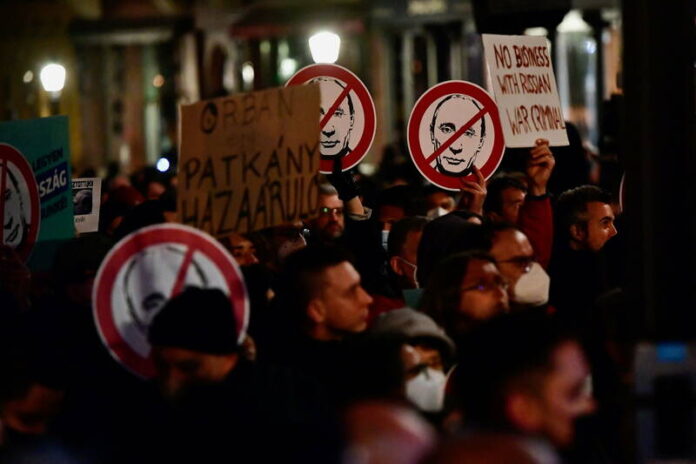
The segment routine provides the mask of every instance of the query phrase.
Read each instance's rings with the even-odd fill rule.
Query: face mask
[[[449,213],[450,212],[443,208],[438,206],[438,207],[428,210],[427,214],[427,218],[430,219],[434,219],[445,215]]]
[[[388,249],[388,239],[390,231],[388,230],[382,230],[382,245],[385,251]]]
[[[550,279],[548,275],[538,262],[532,263],[530,271],[521,276],[515,285],[514,292],[514,301],[518,303],[538,306],[547,303],[549,295]]]
[[[441,411],[443,407],[446,378],[445,374],[441,371],[429,367],[422,370],[417,376],[406,382],[406,396],[419,410],[426,412],[437,412]]]
[[[415,287],[416,288],[420,288],[419,281],[418,283],[417,276],[417,265],[411,263],[405,259],[400,257],[396,257],[404,263],[408,265],[412,270],[412,277]]]

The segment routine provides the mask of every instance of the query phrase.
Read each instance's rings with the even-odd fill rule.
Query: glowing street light
[[[337,61],[340,49],[340,37],[334,33],[326,31],[322,31],[315,34],[309,38],[309,45],[312,57],[315,63],[334,63]]]
[[[66,76],[66,71],[64,66],[55,63],[51,63],[43,67],[40,73],[40,80],[45,91],[56,93],[61,91],[64,87]]]
[[[168,159],[164,157],[160,157],[156,164],[156,169],[161,172],[166,172],[168,171],[170,167],[170,163]]]

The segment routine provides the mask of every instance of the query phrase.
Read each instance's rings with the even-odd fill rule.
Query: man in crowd
[[[536,260],[536,256],[528,237],[515,225],[503,222],[491,225],[487,228],[490,238],[491,247],[488,251],[495,260],[500,273],[506,278],[509,284],[508,290],[511,309],[514,310],[543,305],[549,301],[549,276],[543,268]]]
[[[339,248],[316,245],[310,245],[288,256],[278,281],[279,286],[275,304],[275,311],[279,318],[276,325],[277,335],[271,346],[266,345],[271,362],[290,366],[318,380],[333,400],[338,400],[344,387],[344,368],[352,356],[350,344],[353,339],[367,328],[369,306],[373,301],[361,284],[361,277],[351,263],[347,252]]]
[[[551,280],[551,302],[562,317],[574,323],[579,323],[585,326],[589,321],[590,313],[596,299],[604,292],[610,289],[607,278],[607,268],[602,248],[617,232],[614,223],[614,215],[610,205],[610,195],[595,186],[586,185],[566,191],[559,198],[556,206],[557,230],[558,239],[556,242],[550,270]]]
[[[518,222],[520,209],[524,203],[527,192],[526,180],[523,174],[519,173],[503,173],[495,176],[488,181],[487,186],[487,195],[484,204],[485,215],[494,222],[506,222],[514,224]]]
[[[279,301],[292,312],[298,328],[306,338],[319,342],[339,341],[351,334],[362,332],[367,326],[368,307],[373,300],[361,286],[360,276],[351,263],[348,254],[338,248],[313,245],[300,250],[287,257],[281,279],[282,292]]]
[[[482,326],[462,342],[457,384],[465,417],[474,430],[489,432],[509,432],[530,438],[541,444],[563,449],[574,442],[575,420],[594,411],[595,404],[587,389],[589,372],[587,362],[579,343],[575,338],[561,330],[548,317],[534,313],[518,313],[497,318]]]
[[[155,317],[150,328],[148,339],[152,347],[156,370],[156,382],[163,396],[171,404],[154,415],[163,422],[160,429],[152,431],[153,443],[151,452],[158,456],[157,461],[180,462],[209,462],[214,460],[263,461],[281,459],[292,462],[330,458],[323,452],[332,452],[335,444],[324,424],[321,410],[325,407],[315,383],[287,371],[251,363],[241,355],[236,323],[229,298],[221,290],[190,287],[168,301]],[[273,437],[273,447],[266,442],[269,437]]]
[[[313,237],[324,243],[328,243],[338,240],[343,236],[345,228],[345,217],[344,202],[340,199],[337,190],[330,185],[322,184],[319,188],[319,192],[317,204],[317,215],[312,224],[312,229]]]
[[[484,206],[485,215],[493,222],[505,222],[518,225],[523,233],[527,236],[535,252],[538,261],[544,269],[548,269],[551,254],[553,238],[553,214],[547,186],[555,165],[555,159],[546,139],[538,139],[534,147],[524,153],[519,152],[522,157],[517,168],[524,172],[501,174],[497,175],[489,181]]]
[[[419,243],[425,226],[428,222],[426,218],[417,216],[402,219],[393,224],[389,235],[387,251],[388,257],[388,273],[389,281],[383,292],[373,294],[374,301],[370,309],[370,317],[373,318],[384,312],[394,309],[400,308],[409,303],[413,305],[413,301],[407,301],[404,294],[419,287],[416,275]]]

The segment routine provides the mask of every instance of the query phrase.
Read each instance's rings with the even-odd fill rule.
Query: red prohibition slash
[[[473,174],[464,177],[448,176],[439,172],[430,164],[480,119],[489,116],[492,122],[493,130],[488,134],[494,139],[489,153],[479,152],[479,159],[486,159],[484,165],[480,167],[482,175],[487,179],[495,172],[501,162],[505,147],[503,132],[496,103],[486,91],[477,85],[464,81],[448,81],[433,86],[418,99],[411,113],[408,124],[408,142],[409,152],[414,163],[423,176],[435,185],[448,190],[457,191],[461,190],[462,182],[477,180]],[[481,109],[465,124],[460,128],[431,154],[424,153],[421,147],[420,129],[422,125],[425,114],[443,98],[452,94],[459,94],[471,97],[481,105]],[[430,135],[428,134],[428,145],[430,142]]]
[[[314,64],[301,69],[287,81],[286,86],[303,85],[316,78],[321,77],[334,78],[344,83],[345,87],[322,118],[320,122],[320,130],[324,128],[335,111],[352,90],[357,96],[361,108],[355,107],[354,112],[362,111],[364,123],[363,131],[360,140],[342,160],[342,170],[345,171],[353,168],[364,158],[373,143],[376,132],[376,112],[373,100],[368,90],[362,81],[348,69],[334,64]],[[333,160],[322,157],[319,164],[319,171],[324,174],[331,174],[333,166]]]
[[[136,374],[145,378],[152,378],[155,373],[154,365],[150,356],[142,357],[122,335],[117,326],[115,314],[119,309],[112,306],[112,299],[118,274],[134,255],[151,246],[166,244],[177,244],[186,246],[187,250],[173,286],[172,296],[178,294],[182,289],[187,271],[195,253],[201,253],[213,263],[227,285],[230,292],[230,300],[237,325],[238,343],[244,339],[249,317],[249,301],[241,272],[235,261],[223,247],[213,238],[196,229],[178,224],[160,224],[144,228],[122,239],[107,255],[99,269],[94,283],[93,298],[94,305],[93,312],[96,325],[102,341],[116,360]]]
[[[7,182],[10,170],[10,165],[16,166],[27,188],[29,196],[29,208],[30,212],[29,223],[29,227],[23,240],[15,250],[23,261],[27,261],[36,242],[38,237],[40,226],[41,217],[40,210],[40,200],[38,186],[31,166],[18,149],[6,143],[0,143],[0,219],[2,226],[0,226],[0,244],[4,244],[5,236],[4,232],[5,216],[5,192],[8,186]]]

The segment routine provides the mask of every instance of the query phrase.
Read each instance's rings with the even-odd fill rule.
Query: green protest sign
[[[0,243],[14,247],[35,271],[50,268],[55,250],[60,243],[74,236],[74,230],[68,126],[68,119],[65,115],[47,118],[0,123],[0,189],[3,193],[0,197],[0,216],[4,219]]]

